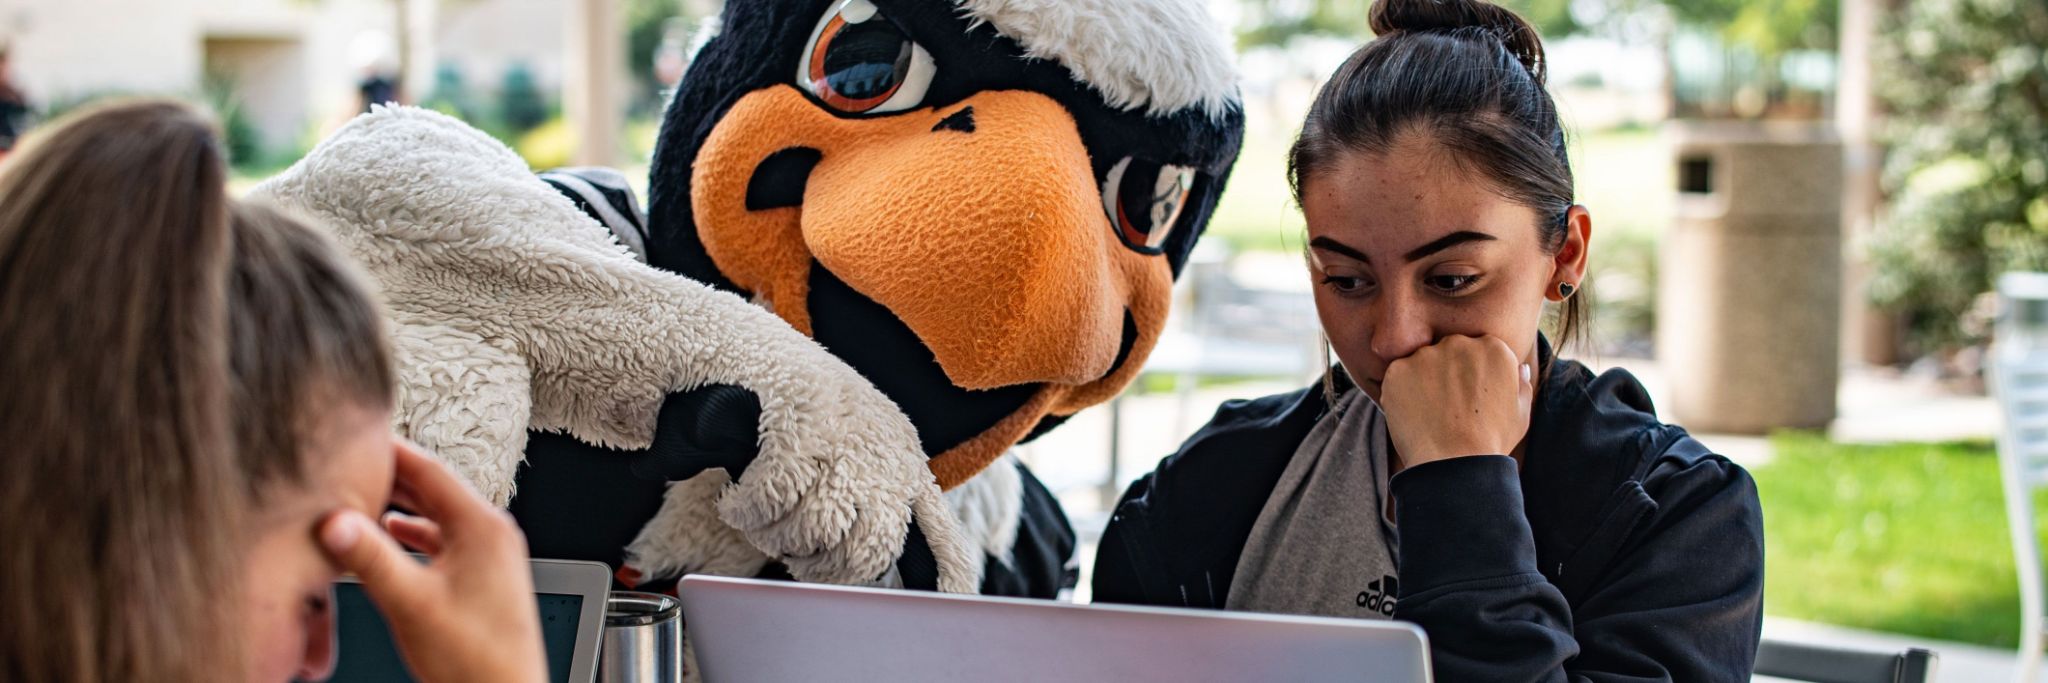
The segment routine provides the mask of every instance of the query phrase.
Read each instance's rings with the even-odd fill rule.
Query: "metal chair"
[[[2038,534],[2032,515],[2034,491],[2048,481],[2048,273],[2007,273],[1998,282],[1999,312],[1989,380],[2004,419],[1997,446],[2012,538],[2022,609],[2016,680],[2035,681],[2042,663],[2043,647],[2044,588]]]
[[[1914,648],[1899,652],[1842,649],[1808,644],[1766,640],[1760,646],[1754,671],[1755,675],[1815,683],[1925,683],[1932,680],[1938,661],[1937,655],[1929,650]]]

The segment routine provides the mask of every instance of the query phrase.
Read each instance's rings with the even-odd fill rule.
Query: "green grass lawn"
[[[1812,435],[1788,434],[1773,438],[1776,458],[1754,470],[1765,515],[1767,552],[1766,612],[1777,616],[2009,648],[2017,643],[2019,611],[2014,565],[1995,450],[1987,443],[1863,445],[1840,445]],[[2048,508],[2035,501],[2036,528],[2048,522]]]

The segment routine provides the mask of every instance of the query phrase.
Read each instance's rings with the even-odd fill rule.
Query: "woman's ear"
[[[1551,279],[1553,284],[1547,296],[1560,301],[1566,298],[1558,293],[1557,283],[1570,284],[1574,290],[1582,288],[1587,269],[1591,228],[1590,213],[1583,205],[1572,205],[1566,214],[1564,242],[1553,257],[1554,273]]]

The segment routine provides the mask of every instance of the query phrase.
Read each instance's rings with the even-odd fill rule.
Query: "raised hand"
[[[1449,336],[1389,364],[1380,394],[1380,404],[1386,415],[1390,438],[1405,468],[1448,458],[1482,455],[1509,455],[1528,432],[1533,396],[1531,370],[1504,341],[1493,337]]]
[[[388,624],[410,672],[426,683],[470,681],[545,681],[548,675],[524,539],[509,515],[493,506],[449,470],[404,441],[397,441],[393,502],[420,515],[391,517],[390,530],[430,558],[423,565],[404,552],[391,535],[354,510],[338,512],[323,522],[318,536],[333,560],[358,577]]]

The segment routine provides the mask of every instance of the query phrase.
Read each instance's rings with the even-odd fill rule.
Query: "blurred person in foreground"
[[[357,574],[389,623],[403,655],[420,681],[540,681],[546,673],[523,540],[512,521],[427,456],[391,436],[392,364],[379,311],[360,275],[322,235],[291,216],[227,198],[221,141],[212,123],[181,104],[145,101],[111,104],[77,114],[36,133],[0,173],[0,339],[0,441],[8,445],[0,486],[0,544],[17,550],[0,563],[0,625],[0,680],[68,683],[94,681],[279,681],[326,678],[335,663],[331,584],[343,570]],[[373,521],[390,504],[417,513]],[[400,550],[400,541],[430,558],[422,565]]]

